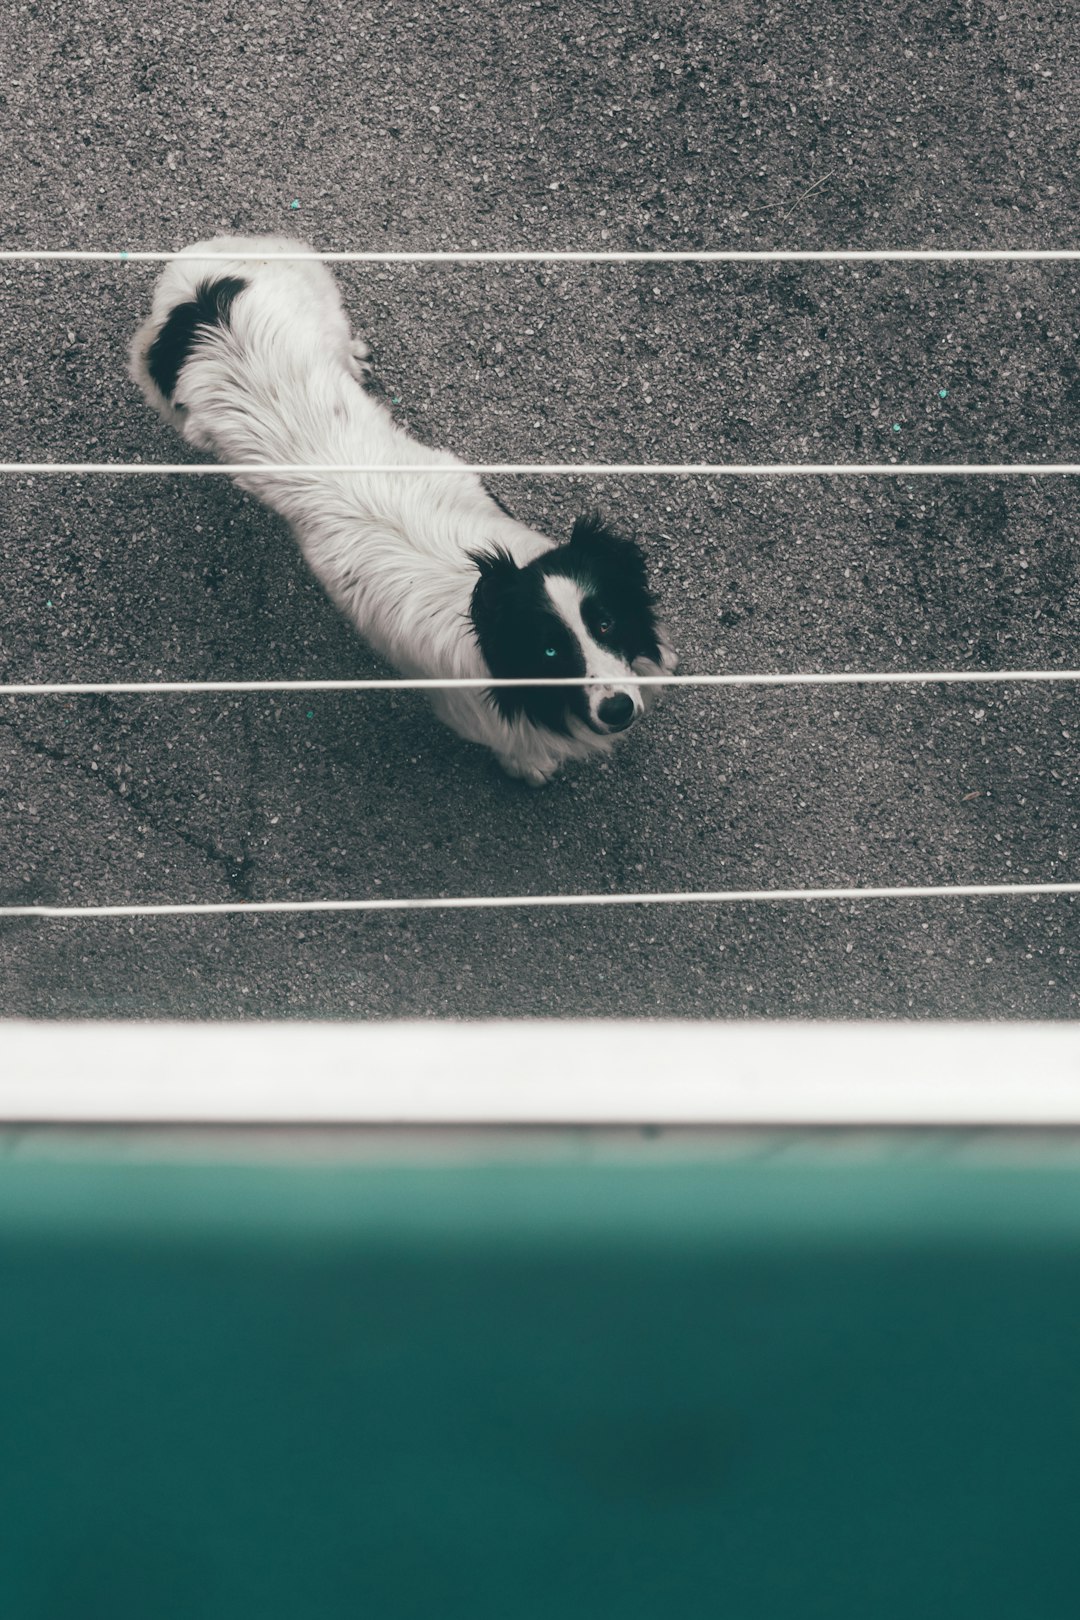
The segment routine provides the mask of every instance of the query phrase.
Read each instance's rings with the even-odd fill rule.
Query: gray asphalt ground
[[[319,248],[1076,246],[1077,20],[1064,5],[792,0],[762,4],[339,4],[41,0],[0,19],[3,247],[171,248],[222,230],[303,233]],[[0,711],[0,901],[93,902],[1066,880],[1079,876],[1077,690],[1020,686],[671,693],[607,766],[578,769],[539,794],[505,781],[484,754],[441,729],[416,695],[5,700]],[[411,430],[472,460],[1075,460],[1080,393],[1075,266],[649,267],[350,267],[339,272],[356,329],[372,339],[379,385]],[[0,1012],[6,1015],[1076,1017],[1078,907],[1047,898],[300,918],[0,923]],[[1080,573],[1074,483],[1067,480],[511,480],[498,491],[518,515],[558,536],[590,504],[641,536],[685,671],[1080,666]],[[0,479],[0,671],[6,680],[360,676],[384,673],[308,578],[284,527],[225,480]],[[4,459],[179,459],[182,450],[124,377],[124,347],[150,296],[152,266],[0,266],[0,450]]]

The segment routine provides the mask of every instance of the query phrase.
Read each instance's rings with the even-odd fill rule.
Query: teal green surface
[[[971,1168],[929,1158],[871,1164],[754,1162],[299,1168],[0,1160],[0,1611],[6,1620],[436,1620],[646,1620],[929,1617],[1074,1620],[1080,1572],[1080,1169]]]

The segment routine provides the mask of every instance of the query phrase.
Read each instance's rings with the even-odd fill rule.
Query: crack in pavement
[[[119,773],[103,768],[91,773],[76,756],[24,734],[12,720],[0,719],[0,725],[4,726],[19,745],[36,756],[76,770],[87,780],[107,790],[122,804],[144,818],[154,831],[170,835],[220,868],[228,889],[239,898],[252,899],[253,877],[256,863],[251,853],[251,836],[244,839],[241,854],[232,854],[211,838],[203,838],[183,827],[160,819],[154,805],[123,782]]]

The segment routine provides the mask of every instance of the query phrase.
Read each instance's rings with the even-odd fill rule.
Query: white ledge
[[[607,1022],[554,1021],[359,1023],[40,1023],[0,1022],[0,1121],[8,1123],[602,1125],[841,1126],[1080,1126],[1080,1024]]]

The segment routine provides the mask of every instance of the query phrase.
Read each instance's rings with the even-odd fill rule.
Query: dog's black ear
[[[511,677],[521,673],[522,607],[525,599],[527,575],[507,552],[499,548],[489,552],[473,554],[478,576],[471,596],[469,615],[472,631],[483,658],[493,675]],[[518,690],[493,687],[487,695],[504,718],[510,719],[524,707],[522,693]]]
[[[509,553],[499,547],[491,551],[471,554],[471,559],[477,568],[478,576],[471,598],[471,619],[482,646],[486,646],[495,636],[500,622],[506,617],[506,611],[522,576],[522,571]]]
[[[594,509],[583,513],[575,520],[570,539],[570,545],[585,546],[595,540],[613,537],[614,533],[604,521],[600,513]]]
[[[598,569],[617,573],[625,587],[647,593],[648,587],[646,565],[644,555],[636,540],[620,534],[608,526],[596,511],[583,514],[575,521],[569,542],[571,549]]]
[[[522,571],[509,553],[498,547],[491,551],[471,554],[471,560],[476,566],[479,576],[473,595],[474,602],[482,601],[490,605],[509,587],[513,585]]]

